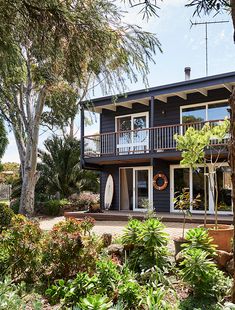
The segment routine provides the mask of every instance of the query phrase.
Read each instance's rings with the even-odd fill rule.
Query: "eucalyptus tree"
[[[0,2],[0,112],[12,128],[19,154],[21,166],[22,186],[20,204],[20,213],[32,215],[34,211],[34,202],[35,188],[39,175],[37,168],[37,157],[40,126],[43,117],[49,122],[50,114],[44,114],[52,109],[60,114],[74,112],[69,100],[63,101],[58,96],[56,101],[50,99],[60,89],[64,90],[76,85],[76,89],[85,89],[89,75],[106,89],[115,87],[123,87],[127,78],[135,81],[139,72],[145,80],[148,70],[148,62],[153,59],[153,55],[160,46],[156,37],[150,33],[142,31],[139,27],[123,23],[120,11],[114,2],[109,0],[69,0],[65,1],[55,0],[6,0]]]
[[[3,119],[1,117],[0,120],[0,159],[2,158],[5,152],[8,142],[7,133],[5,128]]]

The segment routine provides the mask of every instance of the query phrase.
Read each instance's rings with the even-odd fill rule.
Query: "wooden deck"
[[[91,217],[98,221],[128,221],[128,219],[133,218],[141,220],[145,218],[145,212],[127,211],[105,211],[102,213],[87,213],[80,211],[75,212],[65,212],[64,215],[66,218],[71,217],[81,219],[85,217]],[[158,212],[160,213],[156,213],[157,217],[164,222],[183,222],[183,217],[181,214],[177,214]],[[187,218],[186,221],[188,223],[198,223],[200,224],[204,222],[204,215],[198,214],[193,214],[192,216]],[[232,224],[233,220],[233,215],[220,215],[218,218],[218,222],[221,224]],[[207,223],[212,224],[215,222],[214,215],[207,215]]]

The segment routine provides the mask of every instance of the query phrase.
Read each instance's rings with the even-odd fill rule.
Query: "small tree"
[[[229,129],[229,122],[226,118],[225,120],[214,126],[209,123],[206,123],[201,130],[197,130],[192,127],[188,128],[184,135],[175,135],[178,150],[182,151],[182,159],[180,163],[183,166],[191,167],[193,170],[197,169],[199,164],[204,164],[205,168],[208,162],[211,164],[211,169],[207,174],[210,188],[213,195],[215,210],[215,227],[217,230],[218,224],[218,187],[216,173],[217,169],[220,167],[219,163],[221,152],[227,147],[218,145],[213,146],[213,140],[218,141],[218,144],[227,138]],[[205,215],[208,210],[205,209]],[[215,190],[213,192],[213,184]],[[205,207],[208,205],[205,202]],[[209,160],[208,157],[208,151],[209,153]],[[205,197],[206,200],[206,194]]]

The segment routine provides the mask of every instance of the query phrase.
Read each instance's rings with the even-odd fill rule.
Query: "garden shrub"
[[[42,263],[45,267],[46,273],[42,274],[42,278],[55,279],[68,278],[74,275],[79,271],[80,261],[80,256],[83,244],[80,232],[75,232],[71,233],[54,229],[46,234],[42,241]]]
[[[22,279],[30,281],[34,278],[36,270],[38,269],[38,267],[40,256],[40,246],[39,242],[42,236],[42,232],[37,222],[32,221],[28,219],[22,215],[15,215],[12,219],[10,229],[4,230],[0,236],[0,250],[1,248],[0,265],[4,272],[9,271],[13,280],[17,280]]]
[[[0,203],[0,233],[5,229],[9,227],[11,223],[11,221],[14,215],[14,213],[9,207],[6,203]]]
[[[42,213],[49,216],[56,216],[60,215],[62,211],[64,206],[68,204],[68,201],[65,199],[61,200],[50,200],[46,202],[44,202],[42,206],[41,213]]]
[[[99,203],[99,194],[95,194],[90,192],[83,192],[78,195],[76,194],[70,196],[70,200],[72,203],[77,205],[80,210],[88,210],[91,206]]]
[[[68,278],[75,275],[79,271],[94,270],[95,264],[102,246],[101,238],[97,238],[96,236],[90,235],[90,230],[93,228],[95,220],[88,218],[81,220],[70,218],[56,224],[53,228],[42,240],[42,264],[46,266],[46,272],[45,276],[53,280],[53,279]]]
[[[19,214],[20,203],[19,199],[15,199],[11,201],[10,206],[11,210],[15,213],[13,214]]]
[[[202,227],[199,227],[191,229],[186,233],[186,235],[185,239],[190,242],[184,244],[182,247],[186,249],[192,249],[197,248],[195,249],[200,249],[207,252],[208,253],[212,256],[214,256],[216,253],[216,245],[215,245],[212,243],[213,239],[208,235],[208,231],[204,228]]]
[[[85,218],[80,220],[73,218],[66,218],[66,220],[65,221],[61,221],[53,226],[53,231],[65,232],[70,233],[74,233],[79,232],[83,234],[83,235],[90,234],[91,231],[95,224],[95,220],[93,218],[89,217],[85,217]]]
[[[105,289],[107,295],[108,294],[109,295],[113,293],[113,292],[118,286],[122,280],[121,267],[117,265],[113,262],[110,260],[104,259],[106,260],[101,260],[97,262],[96,266],[96,270],[99,281],[99,285],[101,289]]]
[[[118,296],[119,300],[123,302],[125,306],[124,310],[125,309],[137,309],[139,308],[141,303],[142,303],[142,293],[143,287],[141,287],[137,281],[133,279],[131,280],[129,279],[128,281],[124,281],[118,288]]]
[[[66,220],[65,221],[61,221],[54,225],[52,229],[54,230],[52,231],[56,231],[70,233],[74,233],[79,232],[79,234],[82,230],[81,223],[83,221],[73,218],[66,218]]]
[[[42,304],[39,298],[36,294],[32,294],[28,295],[26,291],[26,286],[24,282],[22,282],[19,284],[14,284],[13,282],[10,278],[6,277],[4,280],[0,281],[0,310],[10,310],[27,309],[38,310],[42,309]]]
[[[164,231],[164,225],[156,218],[149,218],[142,222],[134,219],[129,221],[124,231],[122,238],[122,242],[126,248],[130,248],[130,252],[128,258],[128,262],[130,267],[135,270],[139,272],[149,269],[155,266],[155,265],[162,269],[168,265],[168,257],[167,259],[168,251],[167,246],[168,240],[167,235]]]
[[[192,288],[195,295],[199,296],[203,296],[212,297],[218,299],[225,296],[231,286],[231,280],[225,276],[223,272],[218,269],[215,263],[213,263],[212,259],[208,257],[209,253],[205,251],[200,249],[195,248],[193,249],[189,249],[184,252],[184,259],[180,264],[182,268],[180,274],[183,280],[189,284]]]
[[[54,304],[60,301],[65,306],[69,307],[78,304],[81,298],[91,293],[92,294],[97,287],[98,280],[96,276],[91,277],[86,273],[79,272],[74,280],[69,280],[66,282],[62,280],[55,281],[55,284],[54,284],[46,290],[46,294],[49,298],[52,303]]]
[[[217,303],[217,301],[212,299],[213,298],[208,298],[205,296],[201,297],[201,298],[198,296],[189,296],[189,297],[181,301],[179,306],[179,310],[232,310],[232,308],[228,308],[228,309],[220,304]]]

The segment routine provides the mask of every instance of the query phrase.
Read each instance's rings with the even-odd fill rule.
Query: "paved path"
[[[127,222],[121,221],[111,221],[113,222],[105,221],[96,221],[96,223],[93,229],[93,231],[97,234],[110,233],[114,235],[120,235],[123,231],[124,226],[128,223]],[[182,233],[182,223],[169,222],[165,222],[167,223],[164,223],[166,227],[165,230],[169,235],[170,239],[170,243],[169,245],[170,249],[173,249],[173,239],[176,237],[180,237]],[[40,227],[44,230],[48,230],[52,229],[53,225],[64,219],[63,215],[61,217],[42,219],[40,221]],[[197,224],[188,224],[187,222],[186,226],[186,230],[197,226]]]

